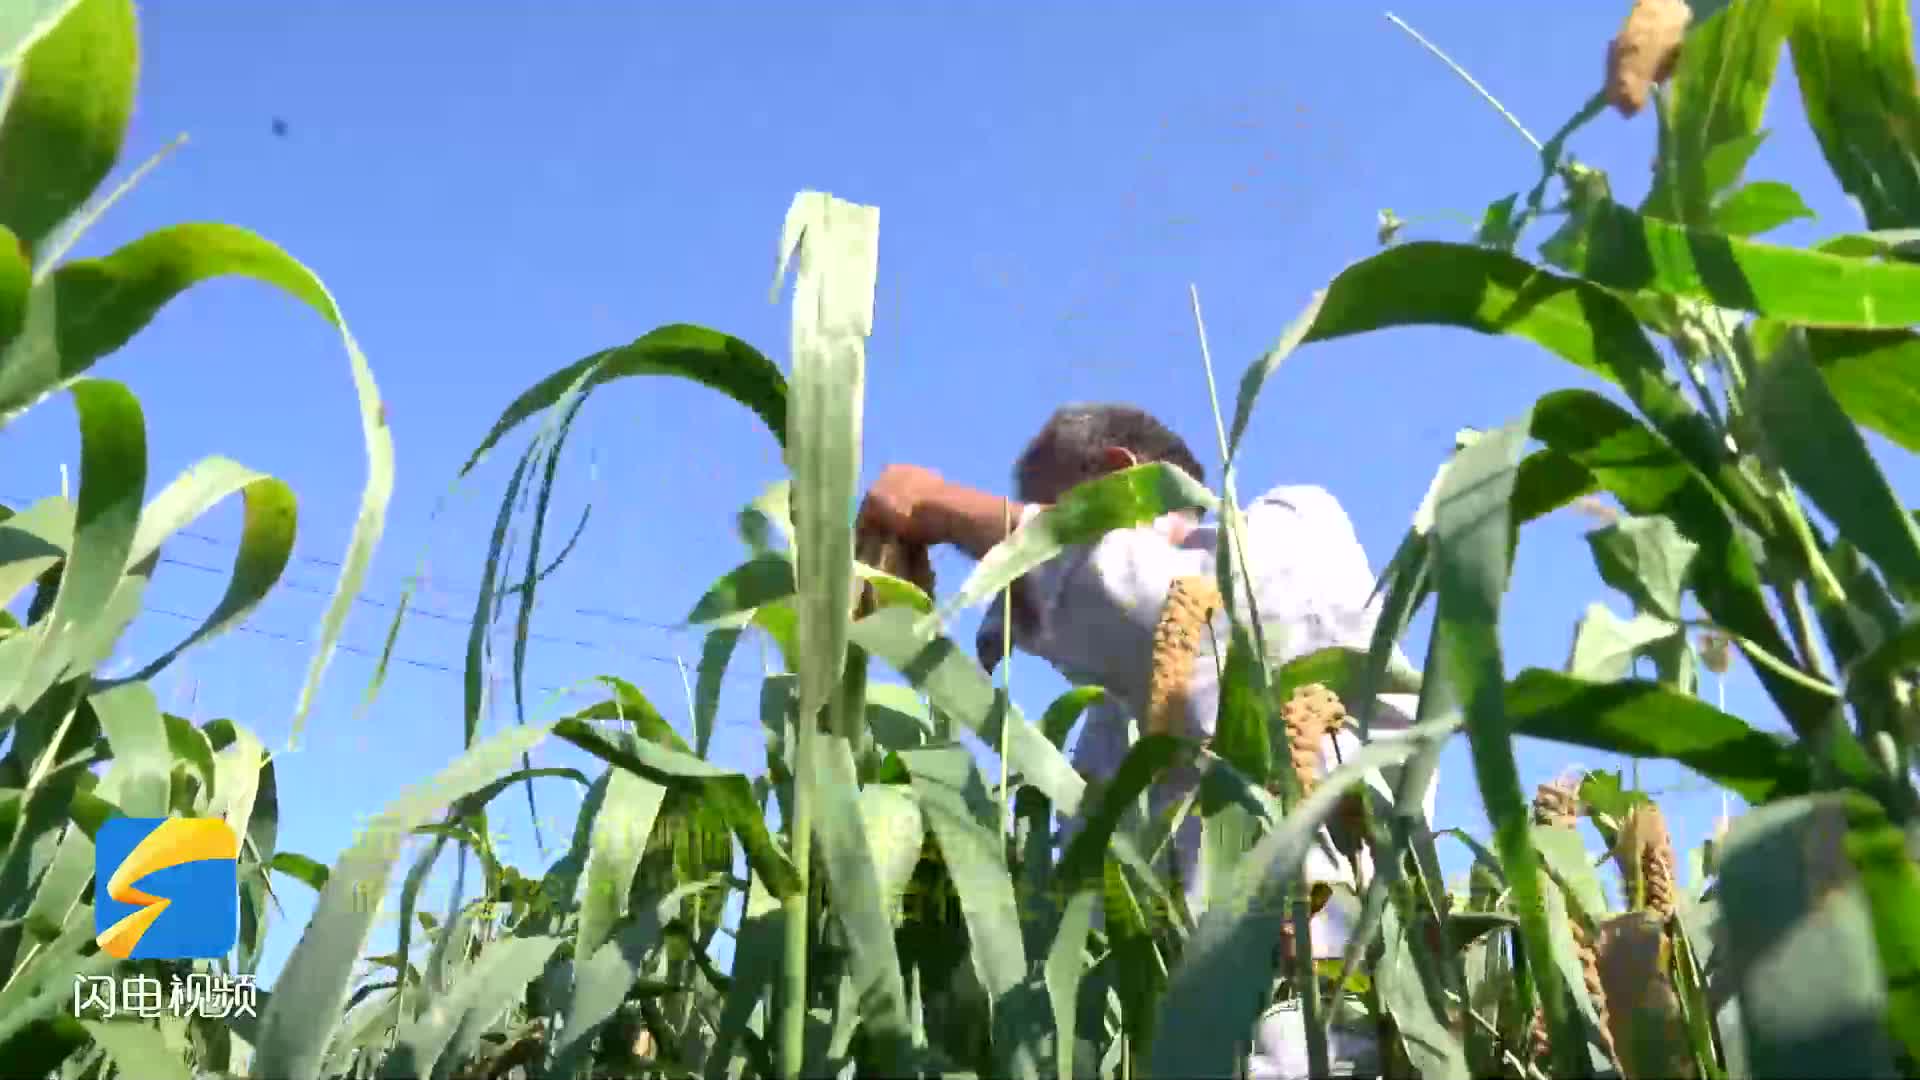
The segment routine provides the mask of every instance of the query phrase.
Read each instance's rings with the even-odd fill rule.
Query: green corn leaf
[[[9,6],[0,17],[0,68],[11,68],[17,65],[28,51],[52,30],[76,5],[79,0],[30,0]]]
[[[904,984],[895,943],[893,921],[885,900],[861,811],[853,759],[845,738],[824,733],[803,743],[799,783],[815,783],[818,800],[814,839],[827,872],[827,892],[849,944],[851,975],[856,981],[859,1012],[865,1033],[874,1043],[880,1069],[896,1076],[911,1045]]]
[[[652,908],[637,911],[591,953],[577,954],[588,958],[573,961],[573,980],[557,1010],[566,1018],[550,1047],[550,1074],[565,1077],[579,1076],[594,1046],[595,1038],[647,972],[647,955],[661,939],[664,926],[675,917],[684,898],[709,886],[695,881],[673,889]]]
[[[1622,620],[1604,605],[1591,604],[1577,626],[1571,654],[1567,666],[1567,673],[1577,678],[1602,682],[1626,678],[1632,671],[1635,661],[1648,653],[1653,647],[1682,633],[1679,627],[1656,615],[1640,614],[1629,620]]]
[[[28,253],[38,254],[53,231],[79,211],[115,165],[131,115],[139,63],[136,19],[132,0],[79,0],[32,45],[13,76],[0,125],[0,224],[10,229]],[[24,34],[11,43],[16,49]]]
[[[0,225],[0,350],[10,345],[24,328],[32,283],[32,269],[26,251],[17,238],[10,230]]]
[[[775,285],[782,283],[789,259],[796,259],[791,345],[793,369],[787,454],[792,483],[800,715],[803,733],[812,729],[813,718],[827,705],[843,672],[851,616],[853,537],[846,514],[857,496],[866,337],[870,336],[878,252],[878,210],[818,192],[801,192],[790,205],[782,234]],[[833,730],[844,737],[851,734],[839,719]]]
[[[170,1045],[159,1027],[128,1020],[102,1021],[82,1020],[81,1023],[122,1075],[151,1077],[155,1080],[189,1080],[193,1075],[174,1047]]]
[[[793,559],[785,553],[770,553],[754,557],[724,575],[712,585],[695,605],[685,621],[694,624],[711,624],[734,618],[772,602],[794,596],[796,585]]]
[[[971,962],[982,986],[1001,1009],[1027,978],[1027,962],[1021,924],[1021,908],[1005,860],[1005,849],[994,801],[969,752],[957,743],[900,754],[912,777],[912,786],[954,884],[967,927]],[[1024,1040],[1002,1039],[1000,1068],[1015,1076],[1038,1078],[1038,1064],[1031,1045]],[[1004,1031],[1007,1026],[1003,1017],[995,1025]]]
[[[1602,579],[1634,602],[1636,609],[1676,622],[1682,617],[1681,598],[1700,546],[1683,536],[1671,520],[1663,517],[1631,517],[1588,533],[1587,540]]]
[[[883,750],[904,751],[925,745],[932,737],[932,722],[929,710],[912,688],[895,684],[877,684],[868,686],[866,704],[866,726],[876,745]]]
[[[238,833],[251,833],[253,819],[264,789],[268,759],[264,746],[251,732],[227,720],[214,720],[204,727],[210,746],[215,750],[216,798],[209,806]]]
[[[748,1025],[779,970],[784,914],[778,900],[766,891],[761,881],[752,880],[743,907],[731,980],[720,1011],[715,1039],[707,1058],[704,1080],[722,1080],[726,1075],[733,1047],[743,1034],[754,1035]],[[758,1072],[762,1076],[773,1075],[771,1061],[761,1061]]]
[[[1754,1076],[1810,1076],[1895,1077],[1888,1032],[1887,985],[1876,950],[1871,902],[1848,858],[1846,795],[1819,795],[1786,800],[1753,809],[1734,822],[1719,869],[1725,945],[1718,951],[1738,998],[1745,1046]]]
[[[1070,546],[1092,544],[1108,532],[1146,524],[1170,512],[1195,508],[1210,510],[1218,507],[1218,500],[1202,485],[1174,466],[1154,462],[1119,470],[1078,485],[1002,541],[980,561],[961,588],[921,623],[920,630],[927,631],[950,620],[956,613],[1000,593],[1020,577]]]
[[[620,378],[655,375],[675,376],[705,385],[751,409],[781,446],[787,443],[788,387],[779,369],[755,348],[734,337],[691,324],[673,324],[656,329],[626,345],[597,352],[558,370],[521,394],[504,411],[461,469],[461,475],[471,472],[492,447],[528,418],[553,406],[569,388],[584,377],[587,390]]]
[[[402,1031],[386,1063],[385,1076],[445,1078],[478,1042],[484,1024],[491,1023],[544,967],[562,940],[557,937],[507,937],[488,943],[473,962],[424,1013]]]
[[[1351,265],[1334,279],[1303,344],[1401,326],[1445,324],[1486,334],[1511,334],[1531,340],[1571,363],[1630,391],[1653,392],[1664,366],[1629,311],[1615,299],[1586,282],[1549,273],[1518,257],[1476,246],[1435,242],[1408,242]]]
[[[297,520],[297,501],[291,488],[284,482],[222,458],[208,458],[192,467],[155,497],[142,517],[131,556],[136,563],[158,548],[160,541],[177,533],[229,495],[238,492],[243,500],[243,527],[226,590],[212,613],[179,643],[146,665],[133,678],[144,681],[154,678],[188,649],[236,627],[258,607],[282,576],[293,552]]]
[[[11,605],[28,586],[32,585],[65,557],[72,542],[75,508],[71,502],[58,495],[41,500],[0,522],[0,603]]]
[[[1748,388],[1766,451],[1805,492],[1852,546],[1875,562],[1894,590],[1911,599],[1920,598],[1920,533],[1876,463],[1863,439],[1818,375],[1803,336],[1789,330],[1779,348],[1763,361]]]
[[[1545,867],[1561,888],[1573,900],[1573,910],[1583,919],[1596,923],[1608,913],[1603,888],[1581,835],[1577,830],[1536,824],[1531,831],[1532,842]]]
[[[1889,821],[1881,806],[1856,798],[1848,806],[1847,854],[1858,875],[1871,912],[1880,968],[1886,979],[1888,1027],[1911,1058],[1920,1056],[1920,870],[1903,829]]]
[[[1633,757],[1676,761],[1756,804],[1806,792],[1811,781],[1806,752],[1790,740],[1759,730],[1701,700],[1643,680],[1592,682],[1541,669],[1526,669],[1506,689],[1505,710],[1514,733]]]
[[[71,1008],[74,982],[80,978],[102,976],[123,962],[94,947],[95,937],[93,906],[81,903],[70,911],[58,938],[15,967],[6,983],[0,986],[0,1047],[9,1047],[16,1036],[37,1023]]]
[[[1759,142],[1759,128],[1791,17],[1779,5],[1768,3],[1732,3],[1706,18],[1697,10],[1662,100],[1659,150],[1653,184],[1641,212],[1670,221],[1698,225],[1707,224],[1711,205],[1720,192],[1737,180],[1742,167]]]
[[[82,899],[94,876],[95,847],[87,833],[77,826],[71,826],[59,837],[58,846],[50,862],[35,883],[25,917],[26,928],[32,936],[44,942],[57,941],[67,915]]]
[[[594,816],[583,882],[575,944],[575,956],[592,957],[613,932],[614,926],[625,916],[629,893],[667,789],[634,773],[616,768],[611,776],[600,811]],[[628,732],[614,731],[608,736],[613,743],[629,750],[636,740]]]
[[[317,1075],[328,1040],[347,999],[348,985],[377,911],[370,898],[383,894],[403,836],[448,804],[467,795],[511,766],[515,759],[547,736],[546,728],[514,728],[471,748],[432,780],[402,796],[369,825],[333,868],[306,930],[275,982],[275,993],[260,1016],[251,1075],[260,1078],[293,1078],[309,1080]]]
[[[1410,932],[1399,910],[1404,905],[1389,903],[1383,905],[1380,921],[1383,950],[1381,967],[1376,971],[1376,982],[1383,1002],[1405,1042],[1408,1057],[1424,1078],[1463,1080],[1470,1074],[1464,1051],[1426,991],[1414,955],[1424,947]]]
[[[877,611],[852,625],[851,640],[907,678],[939,710],[969,728],[989,746],[1004,747],[1010,768],[1028,785],[1043,793],[1061,815],[1072,815],[1078,810],[1087,784],[1047,735],[1026,720],[1017,706],[996,707],[994,687],[978,664],[947,637],[922,631],[911,608],[889,607]]]
[[[903,785],[867,784],[859,792],[859,805],[885,909],[898,915],[901,911],[901,902],[922,853],[927,825],[921,806]]]
[[[1277,344],[1248,367],[1240,382],[1232,425],[1228,437],[1225,467],[1230,467],[1237,455],[1237,449],[1251,421],[1252,413],[1265,383],[1277,370],[1280,364],[1294,351],[1317,322],[1327,292],[1321,291],[1315,293],[1307,306],[1283,332]]]
[[[1616,203],[1601,199],[1568,225],[1570,269],[1598,285],[1625,292],[1653,291],[1710,302],[1719,307],[1802,325],[1866,329],[1890,329],[1920,323],[1920,267],[1898,262],[1879,263],[1727,237],[1642,216]]]
[[[1583,1068],[1576,1075],[1618,1079],[1620,1074],[1607,1055],[1603,1038],[1604,1027],[1594,1003],[1585,986],[1583,964],[1571,933],[1566,897],[1560,889],[1548,887],[1544,893],[1550,949],[1549,960],[1561,984],[1567,987],[1575,1011],[1569,1025],[1581,1038],[1574,1052],[1582,1061]]]
[[[270,864],[271,869],[299,881],[318,892],[325,890],[329,871],[326,866],[307,856],[292,852],[281,851],[274,854]]]
[[[598,726],[576,716],[559,721],[552,729],[556,736],[609,763],[619,766],[671,790],[683,790],[702,799],[720,813],[748,853],[749,865],[756,875],[765,878],[776,898],[795,894],[800,881],[791,861],[774,843],[744,775],[716,767],[686,753],[646,741],[615,742]]]
[[[1356,701],[1366,677],[1366,668],[1372,652],[1340,646],[1330,646],[1290,660],[1276,672],[1276,697],[1283,699],[1300,686],[1318,683],[1326,686],[1344,700],[1350,697]],[[1391,652],[1375,691],[1382,694],[1418,694],[1422,685],[1421,675],[1401,656]]]
[[[1332,282],[1313,328],[1302,341],[1328,340],[1397,326],[1446,325],[1488,334],[1511,334],[1535,342],[1567,361],[1622,388],[1674,450],[1712,483],[1750,525],[1767,520],[1761,499],[1728,458],[1719,439],[1678,388],[1632,312],[1616,295],[1585,281],[1554,275],[1511,255],[1470,245],[1421,242],[1400,245],[1347,268]],[[1563,467],[1522,477],[1553,491],[1570,480]],[[1553,424],[1552,407],[1537,404],[1535,437],[1554,445],[1537,428]],[[1612,462],[1622,468],[1633,459]]]
[[[144,418],[135,396],[120,383],[91,379],[74,384],[72,394],[80,423],[81,469],[72,546],[51,612],[29,632],[0,642],[0,668],[9,676],[10,690],[0,701],[0,710],[24,708],[66,675],[91,670],[108,656],[114,640],[134,612],[128,609],[108,613],[127,567],[136,531],[147,466]]]
[[[1791,55],[1807,117],[1826,159],[1845,191],[1860,203],[1870,228],[1877,230],[1920,226],[1920,89],[1916,88],[1913,29],[1906,0],[1795,0],[1777,5],[1791,18]]]
[[[1051,743],[1057,748],[1062,748],[1066,739],[1087,709],[1108,698],[1105,689],[1097,686],[1084,686],[1066,691],[1053,700],[1042,715],[1041,729]]]
[[[697,664],[693,716],[695,754],[703,759],[707,757],[717,719],[721,691],[726,671],[742,634],[741,630],[734,628],[721,628],[709,632],[703,639],[701,656]]]
[[[383,402],[371,370],[332,296],[310,271],[273,244],[245,230],[218,224],[185,224],[152,232],[102,257],[61,265],[37,286],[26,332],[0,354],[0,415],[10,419],[42,397],[78,377],[102,357],[121,347],[175,297],[200,281],[229,274],[250,277],[290,295],[328,320],[338,331],[349,360],[357,398],[368,469],[355,522],[292,720],[291,737],[295,743],[381,536],[393,481],[393,445]]]
[[[1807,346],[1829,390],[1850,419],[1882,435],[1905,450],[1920,454],[1920,336],[1910,331],[1842,331],[1810,329],[1804,333]]]
[[[1720,488],[1668,443],[1617,405],[1590,391],[1568,390],[1545,394],[1534,406],[1532,436],[1589,470],[1603,488],[1615,495],[1632,515],[1670,518],[1682,536],[1701,549],[1692,563],[1692,583],[1698,600],[1716,623],[1776,656],[1793,655],[1763,598],[1756,556],[1738,528]],[[1827,699],[1764,667],[1756,669],[1759,678],[1797,730],[1805,731],[1828,708]]]
[[[89,700],[112,748],[117,800],[124,812],[133,817],[165,817],[170,806],[169,779],[173,764],[165,725],[154,692],[144,683],[133,682],[92,694]]]
[[[1521,789],[1502,690],[1504,682],[1498,632],[1499,606],[1508,581],[1509,506],[1518,453],[1528,425],[1518,422],[1483,436],[1462,450],[1442,478],[1434,503],[1434,583],[1438,603],[1429,680],[1437,671],[1463,706],[1476,779],[1521,923],[1521,934],[1530,956],[1548,957],[1550,934],[1537,857],[1529,837],[1530,809]],[[1557,1056],[1571,1066],[1576,1030],[1567,1009],[1570,991],[1548,965],[1536,965],[1533,972]]]
[[[1154,1076],[1226,1076],[1234,1073],[1236,1050],[1251,1034],[1257,1017],[1265,1009],[1272,973],[1272,946],[1286,913],[1275,900],[1300,869],[1319,831],[1349,789],[1363,782],[1369,772],[1404,761],[1430,740],[1444,738],[1459,729],[1457,721],[1410,729],[1407,738],[1371,744],[1326,777],[1280,826],[1268,834],[1234,870],[1224,904],[1209,908],[1189,942],[1155,1011],[1149,1070]]]
[[[1796,191],[1784,183],[1769,181],[1761,181],[1748,184],[1732,192],[1713,208],[1706,224],[1713,230],[1731,236],[1748,237],[1771,231],[1797,220],[1811,219],[1815,216]]]

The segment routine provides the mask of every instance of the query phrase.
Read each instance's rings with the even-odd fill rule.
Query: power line
[[[685,634],[697,629],[682,623],[669,623],[631,613],[596,607],[567,609],[569,614],[601,619],[672,634]],[[236,541],[193,530],[183,529],[171,534],[227,550],[237,548]],[[408,610],[425,618],[465,625],[470,625],[471,617],[423,609],[410,604]],[[291,556],[293,561],[326,568],[336,573],[344,568],[339,560],[297,553]],[[195,570],[225,575],[228,570],[165,555],[159,561]],[[450,596],[461,595],[479,598],[479,588],[435,584],[432,592]],[[332,591],[292,581],[282,581],[280,587],[330,598]],[[379,600],[364,594],[354,597],[354,602],[388,610],[398,609],[397,602]],[[7,501],[17,504],[30,504],[38,500],[8,494]],[[584,644],[564,639],[547,638],[557,643]]]
[[[410,657],[396,653],[388,657],[390,661],[423,670],[455,676],[464,676],[464,669],[442,662]],[[280,631],[250,626],[243,623],[228,629],[303,647],[313,647],[317,644],[309,639]],[[153,614],[193,622],[200,622],[204,617],[157,606],[143,606],[141,614]],[[334,645],[339,651],[378,661],[383,654],[341,640]],[[681,663],[674,658],[646,653],[630,653],[615,649],[607,649],[613,652],[634,658],[675,665]],[[565,692],[563,688],[540,685],[531,688],[538,691],[555,693]],[[730,675],[723,678],[723,683],[740,682],[740,675]]]

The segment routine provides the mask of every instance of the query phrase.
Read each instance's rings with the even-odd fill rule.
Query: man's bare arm
[[[914,510],[915,524],[936,543],[952,543],[978,560],[1004,539],[1019,522],[1028,505],[976,489],[943,481],[922,498]]]

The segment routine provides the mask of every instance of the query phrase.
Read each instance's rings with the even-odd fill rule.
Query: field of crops
[[[1151,463],[1081,484],[940,593],[912,551],[854,530],[842,511],[859,497],[864,370],[880,244],[877,209],[803,190],[778,233],[793,325],[787,365],[721,330],[675,323],[555,370],[507,406],[468,462],[529,434],[499,505],[468,649],[465,752],[395,801],[332,865],[276,845],[281,806],[270,754],[245,725],[170,715],[150,684],[180,656],[240,623],[283,582],[297,530],[294,492],[282,481],[218,455],[152,485],[142,402],[95,368],[196,282],[238,274],[283,290],[337,327],[359,400],[368,478],[294,726],[307,712],[382,533],[394,478],[392,433],[371,367],[322,282],[269,240],[228,224],[180,224],[88,260],[65,253],[126,188],[109,189],[135,96],[139,29],[131,0],[30,0],[0,11],[0,62],[11,67],[0,134],[0,424],[56,396],[72,400],[82,449],[70,492],[0,512],[0,1073],[52,1077],[1015,1076],[1243,1076],[1252,1031],[1277,1004],[1299,1012],[1310,1075],[1336,1075],[1329,1032],[1359,1027],[1378,1039],[1381,1076],[1896,1077],[1920,1071],[1920,513],[1900,502],[1873,453],[1920,451],[1920,97],[1911,17],[1903,0],[1639,0],[1609,52],[1606,86],[1539,149],[1538,182],[1492,202],[1470,240],[1401,242],[1385,221],[1380,252],[1339,271],[1215,405],[1220,489]],[[1208,745],[1144,731],[1113,779],[1089,785],[1061,748],[1098,687],[1022,708],[944,628],[1062,550],[1188,507],[1219,515],[1222,596],[1244,566],[1233,460],[1266,383],[1289,354],[1322,341],[1420,324],[1523,339],[1615,388],[1550,392],[1517,418],[1456,417],[1463,429],[1380,580],[1383,613],[1371,647],[1273,659],[1261,628],[1230,608],[1218,728]],[[685,732],[629,682],[609,674],[590,709],[481,738],[477,697],[496,618],[521,619],[512,667],[525,665],[525,613],[570,542],[548,530],[547,506],[570,427],[596,388],[635,375],[693,380],[752,412],[784,450],[786,473],[738,516],[741,561],[695,609],[705,634]],[[221,961],[118,960],[96,933],[96,863],[111,818],[222,818],[238,837],[239,946]],[[1593,563],[1635,616],[1589,609],[1564,671],[1503,666],[1498,619],[1527,524],[1575,504],[1594,508]],[[244,534],[219,607],[176,647],[123,678],[102,673],[168,541],[233,497],[244,503]],[[1803,214],[1787,185],[1744,178],[1774,79],[1795,79],[1822,154],[1868,226],[1802,250],[1755,239]],[[1527,791],[1513,749],[1520,736],[1683,766],[1751,806],[1697,852],[1676,852],[1658,802],[1611,773],[1577,772]],[[258,970],[273,889],[319,897],[284,970],[244,1006],[108,1019],[74,1011],[77,978],[204,988]],[[527,755],[544,740],[564,741],[600,762],[562,857],[516,867],[493,851],[495,801],[546,775]],[[1475,838],[1467,888],[1450,890],[1420,804],[1444,743],[1465,741],[1492,835]],[[750,635],[771,640],[777,662],[759,689],[767,768],[749,776],[709,760],[723,674]],[[1653,190],[1638,208],[1612,201],[1607,177],[1564,154],[1567,137],[1610,110],[1657,119]],[[1300,871],[1330,825],[1357,921],[1344,959],[1313,961],[1311,915],[1330,893]],[[1699,672],[1749,664],[1776,714],[1743,720],[1701,696]],[[1197,905],[1168,874],[1168,837],[1198,817],[1210,876]],[[483,879],[445,918],[419,906],[436,861],[476,857]],[[409,838],[429,845],[401,874],[398,947],[369,957],[370,933]],[[1419,695],[1407,738],[1369,740],[1377,694]],[[1352,725],[1365,749],[1327,774],[1306,766],[1330,725]],[[1174,765],[1199,771],[1197,795],[1150,814],[1148,787]],[[1422,664],[1392,663],[1409,623],[1431,606],[1434,625]],[[981,768],[960,733],[998,749],[999,772]],[[1192,658],[1172,643],[1153,658],[1168,677]],[[1084,819],[1070,843],[1053,843],[1057,814]]]

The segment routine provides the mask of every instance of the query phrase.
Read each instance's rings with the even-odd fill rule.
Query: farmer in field
[[[1200,523],[1198,512],[1177,512],[1136,528],[1110,532],[1094,544],[1066,550],[1016,583],[1012,623],[1015,647],[1044,659],[1074,685],[1099,685],[1109,695],[1089,712],[1072,758],[1077,769],[1093,784],[1107,780],[1128,752],[1129,719],[1149,716],[1155,631],[1171,590],[1185,579],[1214,579],[1217,527]],[[931,470],[909,465],[889,466],[873,486],[860,512],[867,523],[909,541],[958,546],[978,560],[1005,537],[1009,518],[1017,528],[1082,481],[1142,463],[1162,461],[1204,482],[1204,471],[1185,442],[1145,411],[1122,405],[1070,405],[1057,411],[1019,457],[1014,470],[1017,501],[947,482]],[[1243,513],[1252,591],[1276,665],[1333,645],[1367,650],[1378,613],[1367,605],[1375,581],[1351,523],[1335,497],[1315,486],[1279,486],[1255,500]],[[1204,740],[1212,735],[1218,699],[1216,654],[1228,639],[1227,619],[1217,613],[1192,666],[1183,701],[1174,700],[1173,734]],[[1253,1078],[1308,1075],[1301,1014],[1285,1007],[1262,1017],[1250,1066]],[[1377,1072],[1378,1055],[1366,1031],[1335,1027],[1330,1048],[1337,1074],[1365,1076]],[[1192,911],[1204,895],[1200,861],[1200,819],[1190,814],[1175,841],[1174,862]],[[1314,918],[1312,938],[1316,958],[1339,958],[1346,944],[1348,912],[1337,899]],[[1308,856],[1304,871],[1309,882],[1349,883],[1323,831],[1322,844]],[[1373,729],[1383,734],[1409,727],[1415,699],[1382,694]],[[991,671],[1003,652],[998,604],[984,621],[977,641],[981,662]],[[1193,789],[1197,769],[1166,776],[1150,800],[1157,812]],[[1321,769],[1359,749],[1351,732],[1323,741]],[[1428,789],[1425,812],[1431,820],[1433,793]]]

